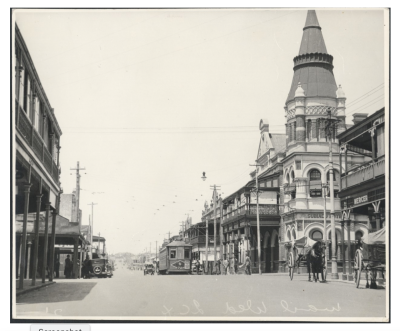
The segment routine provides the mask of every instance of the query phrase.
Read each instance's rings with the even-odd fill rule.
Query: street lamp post
[[[323,240],[326,247],[327,242],[326,225],[326,220],[327,222],[326,215],[326,203],[327,189],[330,187],[326,184],[322,184],[322,189],[324,200],[324,225]]]

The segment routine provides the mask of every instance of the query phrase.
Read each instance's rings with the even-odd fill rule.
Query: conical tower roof
[[[322,33],[315,10],[309,10],[307,13],[306,23],[303,29],[303,34],[298,56],[294,57],[294,73],[291,88],[286,103],[294,99],[296,90],[300,82],[306,97],[329,97],[336,98],[336,92],[337,88],[333,72],[333,57],[328,54]]]

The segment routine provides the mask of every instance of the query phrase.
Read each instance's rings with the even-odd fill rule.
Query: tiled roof
[[[271,142],[272,140],[273,147],[275,150],[275,152],[282,151],[286,146],[286,134],[270,134]]]
[[[333,73],[333,57],[327,53],[327,51],[321,29],[316,14],[315,10],[309,10],[307,14],[306,23],[303,29],[303,35],[298,56],[294,60],[295,64],[293,78],[291,86],[286,103],[294,99],[296,90],[300,82],[306,97],[327,97],[336,98],[337,85]]]
[[[331,69],[325,68],[321,66],[315,66],[310,63],[310,65],[306,66],[296,69],[294,73],[290,91],[288,97],[287,101],[293,100],[299,81],[303,89],[306,97],[313,97],[315,96],[336,98],[336,93],[337,87],[335,78]]]
[[[316,14],[315,10],[309,10],[307,14],[306,23],[303,29],[303,35],[299,51],[299,55],[309,53],[327,53],[327,50],[325,44]]]

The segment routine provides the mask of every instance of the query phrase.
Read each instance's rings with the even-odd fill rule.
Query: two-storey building
[[[216,200],[215,212],[216,216],[216,234],[214,230],[214,209],[213,200],[211,200],[210,204],[206,201],[204,205],[204,209],[202,211],[202,215],[201,222],[188,226],[185,230],[185,238],[192,246],[192,260],[198,260],[202,263],[205,263],[206,259],[206,254],[208,254],[207,259],[209,261],[210,265],[214,263],[214,242],[216,246],[216,260],[220,259],[220,242],[221,244],[220,236],[220,224],[221,206],[222,200],[220,196]],[[206,230],[208,226],[208,245],[206,245]]]
[[[43,261],[47,261],[47,252],[54,252],[54,240],[48,240],[48,235],[39,241],[39,232],[37,231],[39,222],[39,213],[45,211],[45,221],[46,227],[45,232],[47,232],[50,215],[50,210],[57,214],[57,200],[61,190],[59,178],[61,172],[59,163],[60,137],[62,133],[54,112],[44,90],[25,42],[17,25],[15,31],[13,66],[14,71],[13,80],[14,101],[13,105],[14,135],[14,167],[15,172],[14,187],[15,215],[22,215],[22,234],[16,236],[16,250],[15,254],[16,260],[16,277],[22,274],[26,275],[27,257],[33,260],[29,262],[32,267],[31,277],[36,277],[37,273],[42,273],[42,268],[38,268],[38,255],[43,254]],[[27,219],[29,213],[36,213],[34,237],[27,238]],[[28,256],[27,240],[33,241],[33,256]]]
[[[237,259],[240,265],[244,262],[246,252],[249,252],[252,263],[252,271],[257,273],[261,262],[261,272],[278,272],[279,260],[279,243],[280,213],[281,209],[280,194],[282,179],[282,165],[280,161],[284,157],[285,145],[285,135],[269,133],[268,120],[262,119],[260,123],[260,129],[261,137],[257,155],[258,173],[258,189],[255,181],[256,170],[251,173],[252,180],[238,190],[223,199],[222,225],[223,229],[223,253],[224,259]],[[258,255],[257,222],[257,190],[258,192],[258,209],[260,224],[260,253]],[[257,256],[260,255],[260,262]]]
[[[356,124],[338,136],[341,151],[340,162],[344,164],[341,174],[340,188],[339,193],[343,221],[341,226],[350,229],[346,238],[346,256],[342,256],[348,261],[347,268],[347,277],[351,278],[352,269],[350,261],[354,258],[355,242],[362,237],[367,237],[367,233],[376,231],[384,227],[386,222],[385,193],[386,188],[385,183],[386,178],[385,157],[385,109],[382,108],[366,118],[366,114],[354,114],[355,117],[360,117],[361,121]],[[364,159],[349,158],[349,153],[357,153],[370,156]]]

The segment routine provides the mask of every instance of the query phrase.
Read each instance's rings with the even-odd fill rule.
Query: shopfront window
[[[184,257],[185,259],[189,259],[190,257],[190,250],[189,249],[185,249],[184,253]]]

